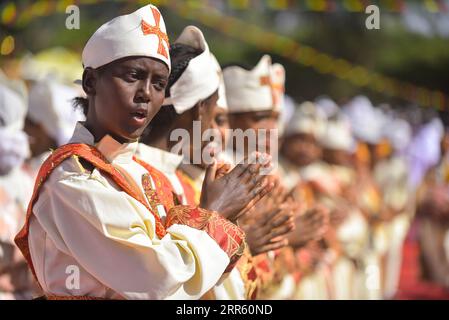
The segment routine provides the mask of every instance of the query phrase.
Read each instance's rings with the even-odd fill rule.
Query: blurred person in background
[[[61,83],[54,79],[50,78],[34,82],[31,86],[28,99],[28,110],[25,122],[25,131],[28,135],[30,140],[31,157],[27,162],[28,168],[34,178],[38,169],[42,163],[49,155],[51,151],[65,144],[69,141],[74,130],[77,122],[86,119],[81,111],[73,106],[72,102],[74,98],[80,96],[79,89],[75,85],[69,86]]]
[[[31,299],[37,292],[32,277],[25,260],[14,243],[14,236],[19,230],[25,219],[27,207],[32,193],[33,183],[31,179],[23,169],[23,164],[30,153],[27,134],[23,131],[24,122],[27,110],[25,98],[22,92],[15,91],[12,85],[12,81],[0,74],[0,300],[7,299]]]

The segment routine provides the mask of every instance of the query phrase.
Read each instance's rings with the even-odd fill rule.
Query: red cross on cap
[[[155,34],[158,38],[158,49],[157,53],[163,55],[164,57],[168,59],[168,55],[167,51],[164,46],[163,41],[165,41],[167,45],[168,48],[169,46],[169,40],[167,34],[163,32],[160,28],[160,23],[161,15],[159,11],[155,7],[151,7],[151,9],[155,23],[155,26],[152,26],[146,22],[142,19],[141,24],[141,28],[144,35]]]

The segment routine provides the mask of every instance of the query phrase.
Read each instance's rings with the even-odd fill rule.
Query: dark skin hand
[[[257,198],[261,198],[270,191],[272,187],[265,176],[260,174],[260,170],[271,166],[271,161],[255,161],[244,161],[236,166],[230,172],[217,178],[217,170],[218,166],[215,158],[211,165],[207,167],[201,194],[200,207],[209,210],[218,212],[224,217],[234,222],[241,214],[243,209],[252,201]],[[257,158],[262,157],[270,159],[267,154],[254,153]]]
[[[290,234],[288,239],[291,246],[295,248],[299,248],[305,245],[311,241],[315,241],[321,239],[324,235],[328,228],[329,222],[329,213],[328,209],[321,205],[317,205],[305,211],[296,216],[295,221],[296,231],[291,233]]]
[[[291,203],[283,203],[277,208],[266,212],[262,214],[257,214],[257,219],[252,219],[241,225],[246,234],[246,241],[250,249],[252,255],[255,256],[270,251],[279,249],[288,245],[287,235],[294,229],[294,225],[292,217],[293,213],[292,212]]]
[[[262,199],[253,207],[246,212],[248,212],[239,222],[246,234],[246,240],[249,246],[252,255],[256,255],[273,250],[279,249],[289,244],[286,236],[295,228],[293,219],[294,211],[292,210],[294,203],[291,199],[284,201],[285,197],[285,191],[276,175],[270,175],[269,178],[274,186],[273,191]]]
[[[155,114],[159,111],[165,96],[165,88],[167,84],[169,73],[167,65],[157,59],[137,56],[139,57],[129,57],[117,60],[109,64],[96,69],[86,68],[83,74],[83,88],[89,99],[89,108],[85,124],[87,128],[93,135],[96,141],[101,140],[104,136],[109,134],[120,143],[135,141],[139,138]]]

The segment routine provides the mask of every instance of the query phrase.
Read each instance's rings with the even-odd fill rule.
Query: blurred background
[[[357,94],[366,94],[376,103],[384,102],[404,106],[411,105],[441,109],[448,107],[449,81],[449,0],[425,0],[421,1],[387,0],[370,1],[366,0],[240,0],[172,1],[157,0],[151,2],[160,7],[165,18],[170,39],[174,39],[187,24],[195,24],[204,30],[212,50],[222,64],[236,61],[252,65],[266,52],[285,66],[287,71],[286,92],[298,101],[309,99],[325,94],[340,103]],[[149,1],[47,0],[32,1],[19,0],[15,1],[3,1],[0,5],[0,22],[1,66],[9,77],[18,76],[20,60],[32,54],[40,58],[43,69],[52,69],[63,78],[81,73],[80,54],[85,43],[98,26],[115,16],[132,11]],[[369,15],[364,10],[370,4],[376,4],[380,10],[380,29],[368,30],[364,24]],[[80,8],[80,29],[66,29],[66,20],[69,16],[65,9],[73,3]]]
[[[337,196],[353,207],[363,207],[357,202],[367,199],[373,213],[367,219],[370,230],[357,227],[369,235],[357,267],[363,272],[375,265],[386,288],[358,298],[387,298],[449,299],[449,0],[406,1],[402,0],[174,0],[134,1],[64,0],[13,1],[1,0],[0,6],[0,300],[30,298],[29,281],[12,287],[2,271],[2,263],[11,270],[27,274],[26,264],[12,259],[15,246],[12,240],[22,223],[37,171],[49,152],[68,141],[75,125],[83,116],[72,108],[72,98],[83,94],[81,88],[73,83],[82,76],[81,52],[88,39],[100,25],[119,15],[129,13],[150,2],[159,8],[164,18],[170,40],[174,41],[186,25],[194,24],[202,30],[212,51],[222,65],[235,62],[253,67],[265,53],[271,55],[273,61],[281,63],[286,69],[285,93],[293,99],[285,99],[284,109],[294,121],[294,110],[307,109],[307,100],[312,101],[327,114],[327,133],[334,129],[325,139],[347,137],[350,144],[357,139],[357,148],[336,151],[351,153],[356,178],[348,182],[350,194],[345,198]],[[380,28],[369,30],[365,25],[371,14],[364,12],[369,5],[376,5],[380,14]],[[312,248],[310,252],[324,252],[326,248]],[[70,28],[74,23],[79,16],[79,28]],[[327,260],[317,256],[320,263]],[[417,225],[415,216],[422,220]],[[307,120],[306,113],[300,116]]]

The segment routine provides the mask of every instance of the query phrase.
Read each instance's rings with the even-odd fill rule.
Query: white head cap
[[[410,143],[412,138],[412,129],[409,123],[405,120],[399,118],[393,119],[393,118],[385,123],[383,130],[387,139],[389,140],[394,150],[398,151],[402,151],[406,149]]]
[[[175,43],[185,44],[203,52],[191,60],[187,67],[177,81],[169,88],[170,96],[165,99],[163,105],[173,105],[177,113],[180,114],[192,108],[201,100],[205,99],[213,94],[219,87],[219,76],[211,56],[208,45],[201,30],[194,26],[187,26],[183,31]]]
[[[29,106],[28,117],[34,122],[42,125],[48,135],[54,139],[58,145],[62,145],[68,142],[73,133],[77,121],[84,120],[84,116],[79,110],[75,110],[72,104],[72,99],[79,96],[79,92],[73,87],[66,86],[56,82],[47,80],[36,83],[30,90],[29,99]]]
[[[246,70],[238,66],[234,66],[226,67],[223,71],[224,80],[226,89],[226,95],[230,114],[232,113],[272,110],[274,107],[272,84],[272,78],[271,57],[268,55],[264,55],[255,67],[251,70]]]
[[[27,111],[27,107],[24,101],[19,94],[4,84],[0,83],[0,123],[2,127],[7,127],[15,131],[19,131],[23,129],[25,117]]]
[[[280,63],[274,63],[271,68],[271,85],[273,101],[273,107],[275,111],[280,111],[284,104],[285,84],[286,74],[285,69]]]
[[[144,56],[158,59],[162,61],[170,68],[169,43],[166,29],[164,21],[158,9],[152,5],[147,5],[130,14],[117,17],[101,26],[90,38],[84,48],[82,55],[82,60],[84,68],[88,67],[97,68],[116,60],[127,57],[134,56]]]
[[[386,118],[382,111],[378,108],[375,108],[367,97],[363,96],[358,96],[354,98],[343,108],[344,112],[348,117],[351,123],[351,126],[355,137],[360,140],[372,144],[377,144],[383,138],[383,130]]]
[[[218,91],[219,97],[217,102],[217,106],[223,109],[227,110],[228,106],[226,98],[226,94],[223,76],[222,70],[219,63],[215,56],[211,53],[211,58],[214,65],[219,76],[219,93]]]
[[[326,129],[326,115],[311,102],[304,102],[296,109],[293,116],[287,125],[285,132],[286,136],[299,133],[310,134],[319,140],[324,133]]]
[[[27,108],[25,103],[21,96],[15,91],[0,82],[0,176],[8,173],[15,167],[21,166],[23,162],[30,154],[28,138],[23,129]]]
[[[346,116],[342,114],[339,114],[328,120],[324,133],[321,137],[320,141],[322,146],[325,148],[335,150],[341,150],[349,152],[353,152],[355,149],[355,143],[354,139],[352,135],[350,123]]]
[[[327,118],[329,118],[335,115],[339,112],[340,109],[338,105],[331,99],[327,97],[323,96],[321,96],[315,100],[315,104],[317,108],[323,111]]]

